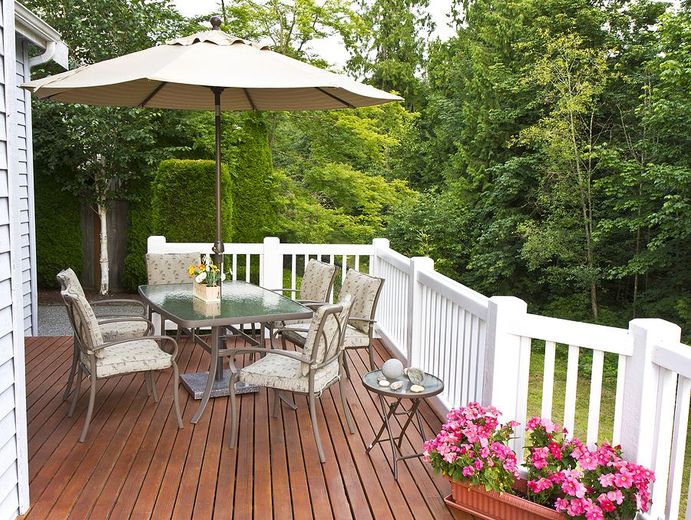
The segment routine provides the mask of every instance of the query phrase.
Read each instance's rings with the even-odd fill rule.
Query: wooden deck
[[[72,353],[71,337],[33,337],[26,340],[26,355],[31,505],[27,519],[92,518],[164,518],[275,519],[301,518],[453,519],[441,498],[448,493],[448,484],[418,458],[399,464],[399,482],[394,480],[384,444],[365,454],[365,449],[382,422],[377,412],[378,404],[354,375],[366,372],[365,351],[348,353],[354,381],[347,384],[347,395],[357,428],[355,434],[349,434],[340,407],[337,385],[320,399],[320,429],[328,462],[321,465],[313,438],[306,398],[296,395],[297,413],[285,407],[278,418],[271,418],[266,390],[241,398],[241,422],[238,450],[228,449],[227,397],[214,399],[197,425],[189,423],[197,405],[181,387],[180,394],[185,426],[181,431],[176,428],[170,389],[170,370],[157,376],[159,404],[147,397],[142,375],[109,379],[100,383],[92,425],[86,443],[78,443],[87,401],[83,396],[73,418],[66,418],[67,403],[61,401]],[[201,349],[182,342],[178,361],[182,373],[207,369],[208,357]],[[429,436],[440,427],[440,420],[427,405],[421,407]],[[408,452],[419,451],[422,443],[414,428],[409,429],[404,447]],[[377,345],[377,358],[389,357],[382,345]]]

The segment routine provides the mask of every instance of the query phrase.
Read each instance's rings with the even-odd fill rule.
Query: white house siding
[[[22,38],[16,38],[16,78],[15,93],[17,100],[17,117],[16,121],[17,139],[15,147],[16,155],[16,171],[18,175],[18,181],[16,186],[18,193],[21,258],[23,304],[24,312],[24,330],[26,336],[37,334],[37,303],[35,231],[33,172],[31,142],[31,98],[29,92],[18,86],[31,79],[28,65],[29,57],[29,42]]]
[[[19,145],[17,134],[17,121],[24,119],[18,115],[16,84],[16,62],[14,0],[0,0],[0,152],[0,519],[13,519],[28,508],[28,463],[26,423],[26,406],[24,360],[24,286],[22,274],[22,236],[27,227],[21,223],[28,210],[28,181],[24,181],[27,196],[23,203],[20,196],[22,183],[18,170],[17,149]]]

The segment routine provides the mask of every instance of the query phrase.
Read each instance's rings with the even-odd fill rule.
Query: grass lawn
[[[605,364],[601,402],[599,438],[602,442],[611,442],[614,416],[614,410],[616,390],[616,366],[617,360],[615,355],[607,354],[605,358]],[[581,350],[579,369],[579,375],[576,405],[574,435],[585,441],[587,429],[587,420],[590,386],[590,369],[592,358],[585,350]],[[534,340],[531,356],[528,404],[528,417],[541,415],[541,403],[544,363],[544,344]],[[563,423],[567,360],[567,347],[563,345],[558,345],[556,351],[554,377],[554,389],[552,413],[552,420],[560,424]],[[691,435],[687,435],[684,478],[682,485],[681,495],[680,518],[685,514],[691,464]]]

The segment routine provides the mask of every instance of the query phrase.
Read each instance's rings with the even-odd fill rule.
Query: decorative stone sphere
[[[383,375],[388,379],[397,379],[403,376],[403,364],[397,359],[393,358],[386,361],[382,366],[381,370]]]

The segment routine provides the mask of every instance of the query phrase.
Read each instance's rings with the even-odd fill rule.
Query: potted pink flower
[[[526,430],[529,434],[528,455],[525,464],[529,474],[528,497],[535,502],[552,506],[569,517],[586,520],[633,519],[638,511],[647,512],[650,504],[650,486],[655,479],[652,471],[622,458],[621,448],[604,443],[592,449],[587,448],[578,438],[566,439],[566,430],[546,419],[534,417],[526,423]]]
[[[528,520],[538,518],[561,518],[560,514],[512,494],[518,476],[516,455],[507,443],[513,435],[513,429],[518,423],[511,421],[506,424],[499,424],[500,412],[492,406],[483,407],[478,403],[471,403],[464,407],[453,409],[447,414],[447,421],[435,438],[426,442],[424,448],[425,458],[435,470],[448,477],[452,485],[452,494],[445,500],[449,506],[463,510],[481,518],[494,519]]]

